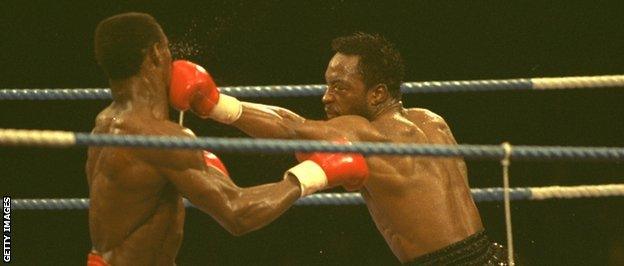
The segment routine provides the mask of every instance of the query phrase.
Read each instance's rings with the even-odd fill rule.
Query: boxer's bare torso
[[[185,211],[181,197],[175,188],[151,162],[145,160],[144,153],[157,152],[159,151],[118,147],[90,147],[88,154],[86,169],[90,190],[90,231],[93,243],[93,249],[112,265],[132,264],[137,265],[172,265],[181,244]],[[135,111],[119,108],[115,103],[98,115],[93,133],[125,135],[176,135],[183,135],[180,127],[167,121],[160,121]]]
[[[421,255],[429,253],[461,240],[481,230],[482,226],[478,211],[471,197],[467,179],[467,171],[463,159],[458,158],[395,156],[368,156],[367,160],[371,173],[370,178],[361,193],[367,204],[369,211],[379,230],[394,253],[403,262],[409,261]],[[371,126],[389,143],[456,144],[453,136],[442,118],[426,110],[420,109],[403,110],[398,114],[383,116],[371,122]]]
[[[402,263],[460,241],[483,229],[479,214],[470,194],[465,163],[462,158],[453,158],[414,156],[389,156],[369,155],[366,160],[370,170],[370,176],[361,192],[373,219],[389,246]],[[441,117],[427,110],[418,108],[404,109],[400,100],[391,97],[383,83],[367,89],[358,66],[360,57],[338,53],[330,61],[325,75],[327,87],[322,100],[329,119],[325,121],[309,120],[283,108],[244,102],[242,115],[233,125],[253,137],[294,139],[367,141],[376,142],[422,144],[456,144],[450,129]]]
[[[294,178],[287,178],[279,182],[245,188],[237,187],[232,180],[214,167],[205,165],[201,151],[192,150],[107,147],[91,147],[88,152],[86,170],[90,191],[89,225],[94,253],[101,255],[103,259],[112,265],[173,265],[182,240],[185,210],[183,204],[182,195],[202,211],[210,215],[233,235],[240,235],[261,228],[275,219],[290,207],[300,196],[299,182]],[[177,137],[191,137],[182,127],[154,114],[153,110],[138,103],[131,104],[116,102],[99,114],[93,133],[123,135],[163,135]]]
[[[301,195],[299,184],[295,177],[290,176],[279,182],[244,188],[238,187],[224,173],[216,169],[200,150],[110,147],[89,147],[86,168],[90,196],[89,223],[93,254],[89,255],[88,260],[103,260],[112,265],[174,265],[176,255],[181,245],[185,212],[182,197],[186,198],[201,211],[208,214],[232,234],[241,235],[265,226],[287,210]],[[170,86],[172,58],[167,37],[153,17],[140,13],[125,13],[107,18],[98,24],[95,41],[96,58],[108,76],[113,102],[97,116],[93,134],[131,135],[152,135],[174,137],[192,137],[183,127],[169,121],[169,105],[168,90]]]
[[[366,158],[370,171],[370,176],[361,192],[371,215],[379,230],[394,253],[403,263],[461,240],[483,229],[479,213],[472,199],[468,184],[466,167],[462,158],[450,158],[438,157],[370,155]],[[243,115],[235,125],[248,134],[259,137],[294,138],[324,140],[346,139],[354,142],[361,141],[420,144],[457,144],[444,119],[425,109],[404,109],[398,104],[390,108],[371,121],[358,116],[345,115],[335,117],[327,121],[306,120],[293,113],[281,108],[245,103]]]

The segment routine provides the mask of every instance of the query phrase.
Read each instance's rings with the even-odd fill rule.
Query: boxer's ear
[[[386,85],[387,84],[380,83],[371,88],[368,93],[369,103],[374,106],[378,105],[384,102],[388,99],[389,95],[388,89]]]
[[[163,64],[164,60],[164,53],[161,48],[162,45],[158,42],[156,42],[149,47],[147,52],[147,56],[149,56],[153,63],[158,66],[159,65]]]

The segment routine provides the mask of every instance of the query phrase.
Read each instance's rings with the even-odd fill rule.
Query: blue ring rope
[[[410,82],[403,83],[401,87],[402,92],[407,94],[416,93],[474,92],[483,91],[507,91],[544,89],[545,83],[548,89],[559,88],[577,88],[584,87],[593,88],[624,87],[622,76],[598,76],[594,77],[566,77],[549,79],[537,78],[502,79],[478,80]],[[13,89],[0,89],[0,100],[59,100],[64,99],[68,100],[91,99],[112,99],[110,88],[79,88],[75,89],[65,88],[32,89],[22,88],[15,88]],[[314,85],[286,85],[264,86],[243,86],[223,87],[219,89],[224,93],[236,97],[284,97],[317,96],[324,94],[326,85],[318,84]],[[567,80],[577,82],[572,85],[564,82]],[[603,81],[610,78],[612,82]]]
[[[339,145],[326,141],[291,140],[233,138],[218,138],[204,137],[195,139],[132,135],[119,136],[115,135],[80,133],[75,133],[76,145],[97,146],[120,146],[195,149],[209,149],[213,151],[241,152],[283,153],[325,151],[330,152],[355,152],[368,155],[373,154],[402,155],[458,156],[470,159],[503,159],[504,151],[502,147],[497,145],[433,145],[411,144],[397,144],[366,142],[359,142],[352,145]],[[616,147],[570,147],[548,146],[513,146],[510,159],[519,160],[537,159],[542,160],[583,160],[624,161],[624,148]]]
[[[68,210],[87,209],[89,205],[89,199],[83,198],[70,198],[66,199],[15,199],[11,201],[12,209],[23,210]],[[364,204],[363,198],[357,193],[318,193],[298,200],[294,205],[305,206],[338,205],[359,205]],[[503,201],[503,188],[484,188],[482,189],[471,189],[473,197],[476,202]],[[531,200],[532,196],[531,189],[527,187],[522,187],[518,188],[512,188],[510,191],[511,200]],[[194,207],[189,201],[185,200],[185,207]]]

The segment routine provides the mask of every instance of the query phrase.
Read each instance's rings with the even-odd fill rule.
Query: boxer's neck
[[[369,120],[372,121],[376,120],[381,117],[389,115],[394,115],[401,112],[402,108],[403,110],[402,102],[397,100],[390,100],[392,101],[387,101],[384,103],[378,106],[372,113]]]
[[[150,75],[141,73],[126,79],[110,80],[109,81],[114,102],[127,106],[135,110],[146,110],[151,112],[157,119],[168,119],[169,115],[167,91],[165,83],[156,75]]]

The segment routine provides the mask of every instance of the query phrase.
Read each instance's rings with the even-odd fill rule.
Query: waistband
[[[462,240],[449,245],[443,248],[417,258],[406,265],[507,265],[505,251],[502,246],[489,240],[484,230],[482,230]]]

